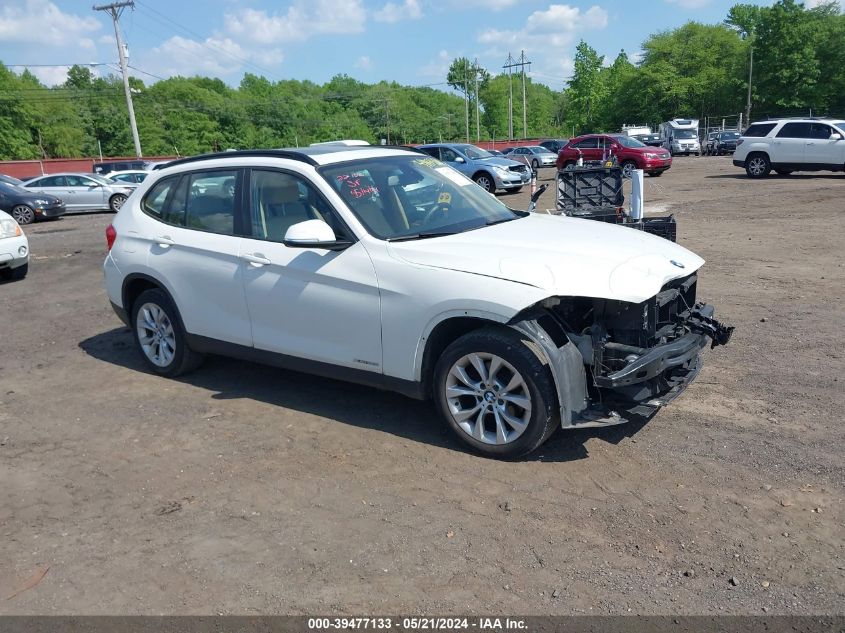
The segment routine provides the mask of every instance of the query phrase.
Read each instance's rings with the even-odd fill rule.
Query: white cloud
[[[433,60],[426,64],[420,69],[419,74],[424,77],[430,78],[434,78],[445,81],[451,63],[451,59],[447,50],[443,49],[438,52],[437,57]]]
[[[47,86],[54,86],[62,84],[67,80],[67,74],[70,67],[68,66],[59,66],[57,67],[35,67],[29,68],[30,72],[37,77],[40,82]]]
[[[670,4],[676,4],[682,8],[693,9],[697,9],[701,8],[710,4],[711,0],[666,0],[664,1]]]
[[[46,0],[27,0],[16,5],[10,4],[0,9],[0,42],[24,42],[42,47],[59,47],[82,44],[83,48],[90,49],[94,47],[93,41],[85,36],[99,30],[102,25],[93,15],[83,17],[69,13],[65,13],[54,4]]]
[[[460,4],[461,8],[474,8],[479,7],[496,12],[508,8],[515,6],[521,1],[519,0],[464,0]]]
[[[368,56],[361,56],[355,61],[354,67],[364,70],[368,70],[372,69],[373,65],[371,58]]]
[[[406,20],[413,20],[421,18],[423,14],[418,0],[406,0],[401,4],[396,4],[393,2],[387,2],[383,8],[374,13],[375,20],[380,22],[393,23]]]
[[[310,2],[298,0],[283,13],[273,13],[269,15],[267,11],[248,8],[225,15],[226,24],[224,28],[231,35],[260,44],[277,44],[285,42],[304,41],[316,35],[329,34],[347,34],[363,32],[366,21],[366,11],[361,0],[314,0]]]
[[[533,62],[532,67],[537,73],[539,82],[545,76],[565,78],[571,75],[573,67],[571,47],[584,31],[605,29],[608,22],[608,14],[602,7],[595,5],[585,11],[578,7],[565,4],[551,4],[547,9],[535,11],[528,16],[522,28],[511,30],[488,29],[478,36],[478,41],[489,46],[484,55],[504,59],[509,51],[515,55],[524,48],[527,58]]]
[[[178,36],[173,36],[151,51],[144,68],[155,66],[156,74],[175,75],[191,75],[198,74],[227,75],[239,70],[249,55],[240,45],[229,38],[208,37],[202,42]]]

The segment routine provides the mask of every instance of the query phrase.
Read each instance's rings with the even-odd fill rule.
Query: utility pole
[[[521,51],[520,63],[522,72],[523,112],[523,139],[527,138],[527,109],[526,94],[525,71],[525,65],[530,65],[531,61],[526,61],[524,51]]]
[[[468,83],[468,79],[467,74],[468,68],[465,64],[464,90],[465,94],[465,135],[466,143],[470,143],[469,122],[469,106]]]
[[[478,78],[479,70],[478,61],[476,57],[473,67],[475,82],[476,115],[476,129],[477,137],[476,141],[480,143],[480,101],[478,87]]]
[[[522,76],[523,108],[523,139],[527,137],[527,109],[525,79],[525,66],[532,63],[525,58],[524,50],[521,54],[519,61],[513,58],[510,52],[503,68],[508,69],[509,77],[509,130],[509,139],[513,139],[513,100],[512,77],[512,69],[518,66],[521,68]]]
[[[98,11],[105,11],[112,17],[119,56],[120,65],[127,103],[128,111],[136,156],[141,159],[142,154],[128,78],[127,66],[124,45],[121,36],[119,26],[119,18],[122,11],[127,6],[134,9],[134,0],[126,0],[105,5],[93,6],[93,10]]]
[[[745,115],[746,123],[750,125],[751,119],[751,106],[752,86],[753,58],[754,42],[752,38],[750,46],[749,75],[747,97],[746,111]]]
[[[513,99],[512,76],[512,68],[517,65],[516,61],[509,51],[508,57],[503,68],[508,70],[509,88],[508,113],[508,140],[512,140],[514,138],[513,129]]]

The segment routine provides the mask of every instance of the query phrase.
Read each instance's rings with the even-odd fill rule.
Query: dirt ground
[[[72,216],[28,228],[34,258],[27,279],[0,287],[0,614],[314,614],[455,613],[581,614],[842,614],[845,603],[845,447],[842,414],[845,404],[845,268],[845,174],[820,174],[750,180],[726,158],[681,158],[659,179],[646,178],[647,211],[676,213],[680,242],[708,260],[700,275],[699,296],[717,305],[717,316],[737,327],[730,346],[707,352],[704,370],[687,393],[644,425],[558,433],[538,453],[519,463],[503,463],[468,454],[452,438],[429,405],[393,394],[242,362],[213,357],[193,375],[170,381],[145,372],[127,331],[109,308],[101,279],[108,214]],[[512,206],[527,206],[524,192],[507,197]],[[553,206],[552,191],[538,205]]]

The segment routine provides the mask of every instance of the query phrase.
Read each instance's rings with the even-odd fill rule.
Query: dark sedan
[[[53,218],[63,215],[66,211],[65,203],[60,199],[52,195],[36,192],[11,184],[0,182],[0,209],[8,213],[21,225],[26,225],[40,219]]]

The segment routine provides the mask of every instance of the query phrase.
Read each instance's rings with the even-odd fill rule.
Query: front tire
[[[27,225],[33,223],[35,220],[35,214],[33,209],[27,205],[22,204],[13,207],[10,214],[19,225]]]
[[[146,364],[153,372],[163,376],[174,377],[192,370],[201,364],[203,356],[191,350],[187,343],[185,334],[178,311],[166,293],[156,288],[143,291],[133,304],[131,321],[134,339],[137,347]]]
[[[486,173],[480,173],[475,176],[474,181],[489,193],[495,193],[496,187],[494,179],[490,175]]]
[[[771,170],[771,165],[767,156],[760,153],[753,153],[745,160],[745,167],[747,175],[751,178],[762,178],[768,176]]]
[[[127,199],[127,196],[122,194],[114,194],[109,201],[109,206],[112,212],[117,213],[123,205]]]
[[[3,269],[0,273],[0,278],[6,280],[10,280],[14,281],[21,280],[27,275],[28,269],[28,262],[23,265],[13,269]]]
[[[539,168],[539,162],[537,159],[533,159],[531,163],[531,165],[532,169],[536,172]]]
[[[554,433],[558,426],[557,402],[551,373],[517,331],[501,328],[485,328],[470,332],[452,343],[443,353],[437,363],[434,374],[434,399],[439,412],[460,440],[475,451],[489,457],[508,459],[521,457],[535,450]]]

